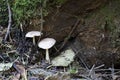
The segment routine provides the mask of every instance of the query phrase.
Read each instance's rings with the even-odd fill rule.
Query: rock
[[[51,61],[53,67],[54,66],[67,66],[73,61],[74,61],[75,54],[73,50],[72,49],[68,49],[64,51],[60,54],[60,55],[56,57]]]

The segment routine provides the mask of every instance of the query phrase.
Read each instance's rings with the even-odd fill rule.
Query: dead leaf
[[[36,75],[45,76],[43,77],[49,76],[55,74],[51,72],[43,69],[37,68],[33,68],[35,69],[29,69],[28,71],[33,74]]]
[[[0,63],[0,71],[4,71],[10,69],[12,67],[13,63]]]
[[[12,80],[19,80],[20,78],[20,73],[17,73],[13,78]]]
[[[14,63],[14,68],[19,72],[24,80],[28,80],[27,77],[27,73],[23,65],[15,64]]]

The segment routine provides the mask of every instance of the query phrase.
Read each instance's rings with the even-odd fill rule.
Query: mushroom
[[[42,40],[38,43],[39,48],[46,49],[46,62],[47,60],[50,64],[49,52],[48,49],[50,49],[56,42],[56,40],[52,38],[46,38]]]
[[[28,32],[25,36],[26,37],[33,38],[33,43],[35,46],[35,36],[41,36],[43,34],[39,31],[32,31]]]

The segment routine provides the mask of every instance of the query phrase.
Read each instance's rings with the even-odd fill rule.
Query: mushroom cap
[[[38,43],[39,48],[46,49],[48,49],[52,47],[56,42],[56,40],[52,38],[46,38],[42,40]]]
[[[26,37],[30,37],[31,38],[35,36],[41,36],[43,34],[39,31],[32,31],[28,32],[25,36]]]

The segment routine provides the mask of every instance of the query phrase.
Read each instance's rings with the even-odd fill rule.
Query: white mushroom
[[[56,42],[56,40],[52,38],[46,38],[42,40],[38,43],[39,48],[46,49],[46,60],[50,63],[49,53],[48,49],[50,49]]]
[[[25,36],[26,37],[33,38],[33,43],[35,46],[35,36],[41,36],[43,34],[39,31],[32,31],[28,32]]]

